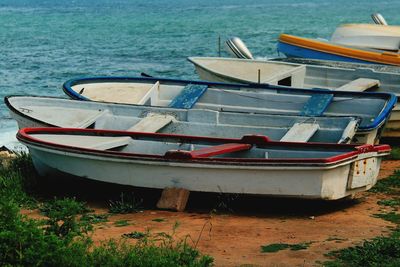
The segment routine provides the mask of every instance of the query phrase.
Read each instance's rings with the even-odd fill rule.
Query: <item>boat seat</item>
[[[72,125],[69,127],[78,128],[86,128],[93,124],[94,123],[102,116],[107,113],[108,113],[108,110],[101,110],[103,111],[98,111],[98,112],[89,116],[83,120]]]
[[[106,150],[128,145],[132,139],[128,136],[115,137],[99,136],[94,136],[72,135],[59,135],[39,134],[34,136],[42,140],[47,142],[76,147],[86,148],[89,149]]]
[[[300,115],[305,116],[321,116],[327,108],[332,101],[333,99],[333,94],[323,94],[315,93],[317,94],[313,94],[305,104],[302,109],[300,113]]]
[[[348,91],[361,92],[372,88],[379,87],[380,85],[380,81],[378,80],[366,78],[359,78],[357,79],[352,81],[335,89],[337,91]]]
[[[184,159],[202,158],[215,156],[229,153],[242,151],[251,149],[252,145],[250,144],[232,143],[225,144],[214,146],[203,148],[196,150],[189,151],[183,150],[171,150],[166,152],[165,157],[169,158]]]
[[[204,94],[208,87],[207,85],[187,84],[182,90],[179,95],[178,95],[173,99],[169,105],[169,107],[174,108],[180,108],[189,109],[193,107],[200,97]]]
[[[304,65],[299,65],[301,66],[292,67],[288,69],[287,66],[279,71],[279,67],[275,72],[275,74],[265,79],[261,80],[261,83],[265,83],[277,85],[281,85],[297,87],[302,87],[304,86],[304,82],[306,70],[306,66]],[[263,77],[263,74],[261,70],[260,76]]]
[[[150,113],[133,126],[130,128],[126,130],[128,131],[141,132],[150,132],[155,133],[157,132],[164,127],[169,124],[174,120],[174,116],[170,115],[158,114]]]
[[[281,139],[280,141],[287,142],[308,142],[309,140],[315,133],[319,128],[319,125],[315,123],[295,123]]]
[[[159,91],[160,82],[158,80],[147,92],[137,104],[140,105],[156,105],[157,97],[157,95]]]

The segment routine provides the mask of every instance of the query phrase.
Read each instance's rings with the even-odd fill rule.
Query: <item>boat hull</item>
[[[357,63],[368,63],[390,65],[400,66],[400,53],[386,52],[379,50],[370,50],[330,43],[321,41],[283,34],[279,37],[278,44],[278,50],[288,56],[293,57],[298,57],[315,59],[326,60],[343,61]]]
[[[41,175],[57,177],[56,175],[61,173],[98,181],[140,187],[162,189],[168,187],[175,187],[184,188],[191,191],[225,193],[250,194],[287,197],[320,199],[333,200],[343,198],[357,192],[367,190],[375,185],[380,165],[380,159],[371,155],[348,162],[327,167],[299,167],[293,166],[245,167],[238,165],[234,166],[230,165],[193,164],[174,162],[157,162],[141,160],[123,159],[114,159],[100,156],[86,155],[78,153],[58,151],[34,146],[29,146],[30,151],[35,167]],[[352,180],[353,173],[364,172],[364,177]]]
[[[313,49],[304,47],[300,47],[295,45],[279,42],[278,43],[278,51],[289,57],[309,58],[314,59],[320,60],[341,61],[355,63],[374,64],[374,62],[354,58],[350,57],[336,55],[331,53],[321,51],[317,51]]]

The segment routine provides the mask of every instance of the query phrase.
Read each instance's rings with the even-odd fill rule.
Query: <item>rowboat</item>
[[[400,47],[400,27],[398,26],[385,25],[367,24],[344,24],[337,27],[330,40],[333,43],[364,48],[370,48],[384,50],[393,51],[397,52]]]
[[[230,84],[194,81],[150,78],[104,77],[97,78],[84,78],[67,81],[63,86],[64,91],[73,99],[122,103],[186,109],[207,109],[223,111],[265,114],[297,115],[308,116],[355,116],[361,119],[358,133],[364,136],[358,135],[358,141],[362,143],[374,143],[379,139],[381,131],[396,101],[396,97],[392,94],[380,93],[341,92],[337,91],[294,89],[269,85],[255,84],[250,85],[238,84]]]
[[[354,138],[360,120],[354,117],[309,117],[290,115],[279,115],[255,114],[194,109],[187,110],[164,107],[155,107],[94,102],[84,102],[52,97],[26,96],[6,96],[5,102],[10,111],[10,116],[17,121],[19,128],[32,127],[48,127],[85,128],[166,133],[215,137],[238,138],[246,134],[259,134],[266,135],[272,140],[279,141],[341,143],[357,142],[357,134]]]
[[[400,54],[387,51],[362,48],[351,46],[347,46],[326,41],[304,38],[286,34],[281,34],[278,41],[278,51],[289,57],[296,57],[317,59],[326,60],[342,61],[359,63],[382,64],[400,66]]]
[[[348,63],[336,63],[336,65],[329,66],[329,61],[325,61],[319,65],[313,64],[303,64],[309,61],[306,61],[302,64],[287,62],[268,60],[237,59],[233,58],[205,57],[191,57],[187,59],[193,63],[200,78],[204,80],[219,82],[252,83],[266,83],[274,85],[281,85],[290,86],[296,88],[320,88],[339,91],[356,91],[387,92],[394,93],[399,99],[400,95],[400,74],[399,70],[391,70],[395,67]],[[393,111],[383,135],[387,137],[400,134],[400,107],[394,107]],[[386,71],[397,71],[395,72],[384,72]]]
[[[240,139],[199,137],[180,135],[85,129],[45,128],[25,128],[18,131],[17,139],[28,147],[35,167],[40,175],[54,177],[58,175],[70,175],[100,181],[131,186],[162,189],[168,187],[184,188],[191,191],[265,195],[304,198],[319,198],[331,200],[339,199],[370,188],[375,184],[380,166],[381,158],[390,152],[389,145],[350,145],[276,142],[269,140],[267,136],[253,135],[244,136]]]

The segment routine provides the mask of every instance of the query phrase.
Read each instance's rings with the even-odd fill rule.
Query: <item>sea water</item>
[[[400,25],[400,0],[380,1],[362,1],[340,0],[335,1],[313,0],[306,1],[292,0],[273,1],[269,0],[131,0],[0,0],[0,97],[15,94],[43,95],[65,97],[61,89],[62,83],[71,78],[87,76],[137,76],[144,72],[154,76],[191,79],[197,79],[193,66],[185,59],[190,56],[218,56],[218,38],[223,41],[232,36],[240,37],[256,57],[278,57],[276,50],[276,42],[280,33],[287,33],[307,37],[329,38],[337,25],[345,23],[372,23],[370,13],[381,12],[389,23]],[[16,124],[11,119],[2,100],[0,106],[0,145],[15,141]],[[222,56],[228,55],[222,50]]]

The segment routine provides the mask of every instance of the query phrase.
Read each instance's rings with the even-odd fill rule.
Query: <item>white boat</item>
[[[400,48],[400,26],[383,25],[371,24],[344,24],[337,27],[330,40],[332,43],[363,48],[369,48],[376,49],[393,51],[397,52]]]
[[[294,88],[319,88],[340,91],[357,91],[380,92],[388,92],[393,93],[400,98],[400,71],[390,66],[371,65],[340,62],[300,59],[285,59],[285,61],[267,60],[258,60],[227,58],[209,57],[190,57],[189,61],[193,63],[200,78],[204,80],[216,82],[257,83],[265,83],[275,85],[281,85],[290,86]],[[400,131],[400,107],[395,106],[385,131],[384,136],[398,135]],[[310,63],[306,64],[292,63],[292,62]]]
[[[117,77],[98,77],[94,78],[84,78],[67,81],[63,86],[64,91],[73,99],[123,103],[187,109],[207,109],[223,111],[265,114],[299,115],[306,116],[355,116],[361,118],[358,134],[364,134],[363,138],[359,135],[358,141],[362,143],[374,143],[378,142],[383,127],[396,101],[396,97],[392,94],[380,93],[341,92],[337,91],[296,89],[258,84],[260,85],[228,84],[207,82],[151,78]],[[368,101],[368,106],[364,105]]]
[[[309,117],[290,115],[277,115],[225,112],[197,109],[184,110],[165,107],[155,107],[93,102],[84,102],[59,98],[34,96],[7,96],[4,100],[10,111],[10,116],[17,121],[19,128],[32,127],[45,127],[86,128],[116,130],[126,130],[144,132],[152,132],[217,137],[238,138],[246,134],[259,134],[268,136],[271,140],[300,142],[350,143],[350,141],[357,142],[357,134],[354,139],[359,121],[356,117]]]
[[[391,148],[387,145],[364,145],[360,146],[350,145],[274,142],[263,136],[245,136],[239,139],[196,137],[191,136],[118,131],[54,128],[25,128],[19,131],[17,138],[28,147],[35,167],[40,175],[55,177],[61,174],[65,174],[104,182],[141,187],[162,189],[168,187],[184,188],[191,191],[266,195],[305,198],[320,198],[330,200],[339,199],[370,188],[376,183],[382,157],[389,154]]]

